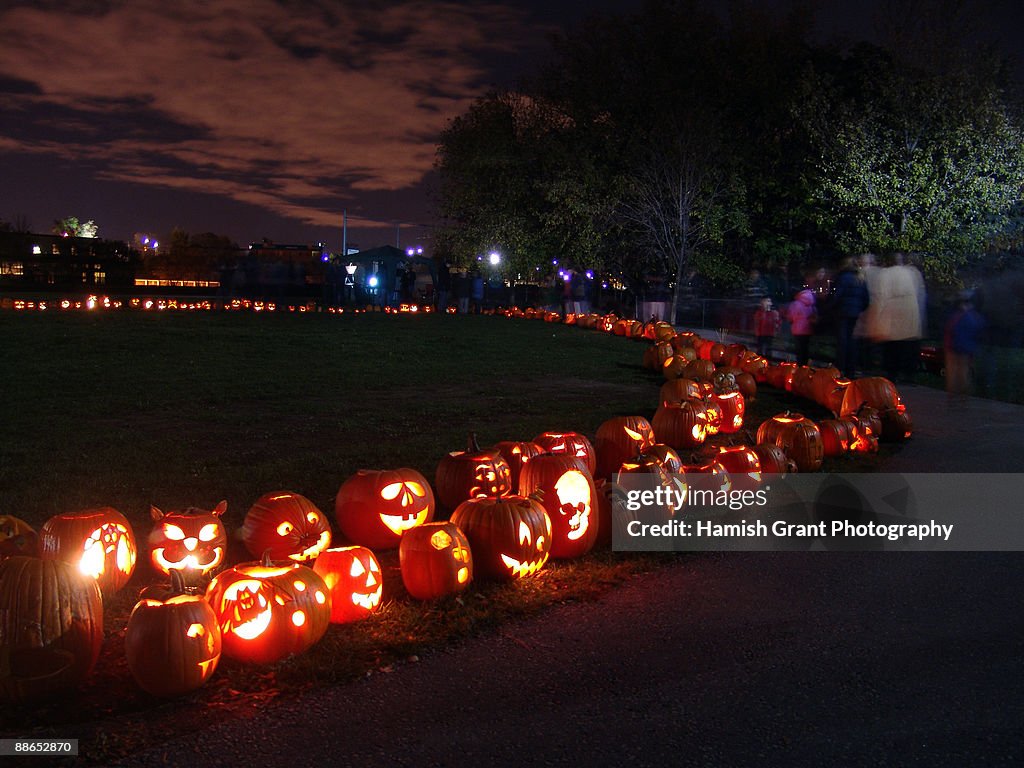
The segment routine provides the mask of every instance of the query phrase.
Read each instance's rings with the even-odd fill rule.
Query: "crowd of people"
[[[763,298],[753,318],[758,353],[771,358],[774,341],[785,321],[789,323],[796,363],[803,365],[810,363],[810,339],[826,324],[820,321],[827,316],[836,343],[833,364],[849,379],[877,370],[898,384],[911,383],[920,366],[921,340],[929,333],[925,282],[917,259],[896,252],[882,265],[871,252],[844,259],[833,281],[821,270],[807,276],[803,286],[781,312],[774,308],[771,298]],[[971,374],[986,326],[984,318],[974,305],[972,293],[966,291],[961,293],[941,332],[942,346],[941,364],[950,396],[963,397],[971,388]]]

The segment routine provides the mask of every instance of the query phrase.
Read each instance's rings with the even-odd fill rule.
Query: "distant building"
[[[30,290],[67,289],[95,290],[133,286],[139,255],[124,242],[92,238],[12,232],[0,232],[0,287]]]

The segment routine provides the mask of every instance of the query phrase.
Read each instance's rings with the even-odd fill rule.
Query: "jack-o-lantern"
[[[708,419],[706,407],[697,401],[684,401],[677,403],[663,403],[655,412],[652,422],[654,431],[661,442],[677,450],[695,447],[703,444],[708,435]]]
[[[595,505],[599,522],[598,529],[598,537],[595,548],[608,549],[613,545],[616,534],[624,538],[628,533],[628,527],[630,523],[639,519],[637,511],[629,510],[623,490],[613,483],[600,480],[596,482],[597,494],[597,500]]]
[[[536,458],[524,467],[520,480],[519,494],[528,497],[539,492],[539,499],[551,519],[553,530],[551,545],[551,557],[569,559],[582,556],[592,548],[597,538],[598,521],[595,508],[596,491],[592,477],[581,459],[565,454],[544,454]]]
[[[533,458],[545,452],[539,445],[530,441],[502,441],[492,446],[492,450],[497,450],[507,462],[510,468],[511,489],[517,489],[522,466],[527,463]]]
[[[659,393],[659,402],[663,403],[670,402],[677,402],[687,400],[698,400],[702,398],[702,393],[700,385],[692,379],[680,378],[674,380],[665,382],[662,386]]]
[[[852,444],[856,438],[856,432],[859,426],[854,418],[841,418],[839,419],[828,419],[820,420],[817,424],[822,437],[823,455],[828,458],[844,455],[850,450]]]
[[[410,531],[403,536],[399,550],[401,575],[406,589],[413,598],[428,600],[460,592],[468,586],[473,577],[473,563],[469,542],[465,535],[453,522],[439,522],[424,525]]]
[[[848,415],[856,413],[864,404],[883,412],[889,409],[896,410],[901,403],[896,387],[890,380],[882,377],[867,377],[853,380],[849,386],[845,388],[843,401],[841,407],[841,415]]]
[[[7,515],[0,515],[0,561],[7,557],[18,555],[34,557],[39,556],[39,539],[35,530],[21,519]]]
[[[705,412],[707,423],[707,432],[708,436],[713,436],[721,432],[724,419],[724,410],[712,394],[708,394],[704,402]]]
[[[663,497],[666,501],[663,505],[655,504],[645,505],[642,510],[635,513],[635,517],[646,523],[658,524],[666,522],[681,510],[687,501],[689,488],[683,474],[671,474],[666,471],[658,457],[650,454],[643,454],[622,464],[613,477],[614,482],[619,485],[626,485],[629,481],[623,477],[633,474],[642,475],[669,494]],[[602,538],[599,531],[599,540]]]
[[[434,518],[435,505],[433,491],[423,475],[413,469],[402,468],[394,470],[360,470],[341,485],[335,501],[335,519],[340,529],[351,542],[377,550],[392,549],[398,546],[403,532],[430,521]]]
[[[670,476],[683,472],[683,463],[677,451],[673,448],[662,443],[656,443],[648,448],[638,459],[654,459]]]
[[[98,658],[103,640],[103,604],[98,583],[70,563],[15,555],[0,562],[0,699],[18,703],[41,698],[82,683],[92,670]]]
[[[725,434],[731,434],[739,431],[743,425],[745,413],[745,397],[737,390],[715,395],[715,401],[722,410],[720,431]]]
[[[604,478],[610,477],[623,463],[642,453],[655,443],[654,432],[648,419],[638,416],[620,416],[608,420],[601,424],[596,433],[595,447],[598,461],[597,476]]]
[[[782,448],[772,443],[758,443],[752,448],[758,457],[761,467],[762,475],[769,475],[774,474],[784,476],[798,471],[796,464],[785,452]]]
[[[436,470],[435,485],[438,500],[446,509],[453,509],[466,499],[481,497],[499,497],[513,492],[510,467],[499,451],[492,449],[483,451],[478,444],[475,433],[469,435],[467,450],[450,452],[441,459]]]
[[[911,417],[904,404],[899,399],[896,407],[881,411],[881,440],[899,442],[910,438],[913,431],[913,425]]]
[[[761,483],[761,466],[759,457],[753,449],[745,445],[723,446],[719,448],[719,452],[714,461],[730,475],[732,488],[738,490],[754,489]]]
[[[256,501],[247,513],[241,531],[241,539],[252,556],[259,557],[268,552],[272,560],[292,560],[300,563],[314,560],[329,547],[332,539],[330,525],[325,515],[306,497],[287,491],[280,491],[265,494]]]
[[[151,563],[156,570],[167,575],[175,571],[181,574],[187,588],[199,586],[214,574],[224,563],[227,547],[226,531],[221,518],[227,507],[227,501],[222,501],[211,511],[193,508],[165,513],[152,505],[151,514],[155,524],[148,537]]]
[[[537,500],[520,496],[472,499],[462,503],[452,515],[451,522],[458,526],[465,534],[473,554],[475,576],[479,578],[506,580],[525,578],[538,572],[546,563],[550,555],[552,534],[552,523],[545,509]]]
[[[591,442],[585,435],[575,432],[562,432],[548,431],[540,434],[533,439],[545,452],[572,456],[581,459],[586,466],[588,471],[593,475],[597,468],[597,461],[596,452]]]
[[[172,589],[164,598],[146,597],[136,604],[129,618],[124,639],[128,668],[138,685],[155,696],[174,696],[194,690],[202,686],[215,670],[221,656],[221,634],[217,619],[210,604],[202,596],[186,594],[181,570],[173,570],[172,575]]]
[[[313,566],[313,570],[323,578],[331,596],[331,623],[341,624],[361,620],[378,610],[381,604],[383,589],[383,582],[379,562],[372,551],[361,545],[330,549],[321,554]],[[420,526],[409,530],[417,530]]]
[[[134,572],[137,556],[136,540],[130,523],[121,513],[111,507],[102,507],[57,515],[49,519],[40,530],[40,544],[43,558],[61,560],[73,564],[83,573],[95,578],[103,593],[115,593],[126,584]]]
[[[797,465],[800,472],[812,472],[820,469],[824,456],[824,452],[821,433],[816,424],[801,414],[785,412],[763,422],[757,430],[757,443],[774,443],[783,449]]]
[[[322,578],[310,568],[297,563],[275,564],[266,558],[261,562],[240,564],[217,575],[207,588],[206,597],[216,616],[221,631],[223,654],[235,660],[254,663],[270,663],[304,651],[320,640],[328,626],[331,612],[330,594]]]

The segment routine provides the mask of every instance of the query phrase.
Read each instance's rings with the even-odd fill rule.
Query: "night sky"
[[[548,32],[580,22],[591,11],[637,8],[640,0],[589,2],[436,2],[392,0],[0,0],[0,220],[28,223],[34,232],[49,232],[56,218],[72,215],[96,221],[103,237],[129,240],[136,231],[165,236],[175,225],[191,233],[212,231],[244,244],[266,237],[281,243],[325,242],[340,250],[342,210],[349,211],[349,241],[365,248],[396,241],[396,222],[401,222],[401,247],[427,241],[430,232],[435,142],[445,124],[491,87],[511,84],[544,57]],[[822,39],[870,37],[886,16],[859,3],[822,0],[818,27]],[[1019,0],[993,1],[978,16],[978,35],[1014,54],[1024,21]],[[760,0],[756,6],[786,7],[784,0]]]

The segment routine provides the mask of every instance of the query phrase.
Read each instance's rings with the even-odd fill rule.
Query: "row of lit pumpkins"
[[[529,442],[506,442],[484,451],[475,445],[443,456],[434,482],[441,505],[454,511],[450,522],[433,523],[435,494],[425,477],[411,469],[360,471],[344,482],[335,500],[335,520],[353,546],[331,549],[331,525],[310,500],[291,492],[265,494],[249,509],[239,535],[251,554],[264,553],[264,561],[240,565],[213,576],[224,563],[228,537],[221,520],[226,503],[208,511],[195,509],[165,513],[152,507],[154,525],[148,537],[149,560],[157,571],[174,575],[174,587],[145,589],[129,620],[124,642],[130,671],[143,689],[162,696],[192,690],[212,675],[220,655],[264,664],[307,649],[321,638],[329,622],[353,621],[378,609],[382,595],[381,567],[371,549],[399,548],[401,576],[410,595],[427,600],[464,589],[476,574],[487,578],[510,579],[532,575],[544,566],[549,556],[571,558],[587,553],[598,540],[598,513],[610,517],[609,501],[595,488],[596,451],[584,435],[548,432]],[[0,691],[6,699],[22,700],[82,682],[97,660],[102,639],[102,593],[113,593],[129,582],[135,567],[139,547],[128,519],[109,506],[54,516],[36,533],[18,518],[0,516],[0,650],[16,662],[0,678]],[[634,438],[653,443],[649,425],[641,437],[611,420],[598,434],[605,466],[614,467],[637,452]],[[167,649],[154,658],[152,647]]]

